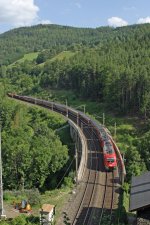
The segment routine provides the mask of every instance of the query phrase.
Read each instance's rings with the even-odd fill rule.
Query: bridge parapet
[[[80,154],[79,160],[80,159],[78,164],[77,179],[79,181],[81,181],[84,175],[84,173],[87,163],[87,142],[85,137],[82,131],[73,121],[69,120],[68,120],[70,127],[70,133],[73,140],[75,141],[77,150]]]

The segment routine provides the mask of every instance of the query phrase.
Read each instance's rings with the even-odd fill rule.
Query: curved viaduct
[[[118,208],[119,203],[119,199],[120,187],[124,179],[125,173],[125,169],[123,161],[119,150],[112,138],[107,129],[105,128],[110,138],[114,144],[117,158],[117,169],[110,172],[106,171],[103,162],[102,150],[100,146],[99,132],[102,126],[92,119],[86,115],[79,111],[73,109],[64,105],[35,98],[26,96],[21,96],[12,94],[8,94],[9,97],[11,97],[47,108],[63,115],[67,118],[71,127],[71,134],[78,143],[76,146],[80,146],[82,150],[81,158],[79,163],[78,172],[77,176],[79,183],[76,187],[74,194],[72,194],[68,203],[63,210],[62,218],[56,223],[59,225],[67,224],[78,225],[98,225],[105,224],[106,220],[108,224],[114,223],[120,218],[116,218],[116,211]],[[80,145],[79,143],[80,138]]]

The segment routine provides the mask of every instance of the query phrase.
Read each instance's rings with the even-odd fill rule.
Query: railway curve
[[[82,179],[80,183],[76,189],[76,194],[72,196],[70,200],[63,213],[67,219],[68,224],[77,225],[99,225],[104,224],[105,220],[110,221],[110,225],[114,220],[114,211],[118,208],[119,191],[121,183],[125,174],[125,169],[123,161],[120,152],[108,131],[107,131],[110,138],[114,144],[118,163],[116,171],[111,172],[107,172],[103,164],[103,154],[102,150],[99,136],[100,130],[102,126],[92,119],[86,115],[79,111],[73,109],[64,105],[35,98],[27,96],[22,96],[14,94],[8,94],[8,96],[14,98],[44,107],[61,114],[70,120],[72,120],[82,131],[86,139],[87,143],[87,159],[86,168],[84,168],[84,174]],[[64,217],[62,216],[61,220],[58,223],[59,225],[66,224]]]

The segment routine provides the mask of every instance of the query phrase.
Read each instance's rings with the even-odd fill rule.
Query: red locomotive
[[[103,152],[104,160],[104,165],[107,170],[116,168],[117,165],[116,156],[113,146],[111,142],[112,141],[106,141],[108,142],[104,142]]]
[[[103,127],[101,127],[100,132],[100,140],[101,146],[103,150],[103,155],[104,165],[107,171],[108,170],[113,169],[117,167],[116,153],[115,152],[114,146],[107,133]]]

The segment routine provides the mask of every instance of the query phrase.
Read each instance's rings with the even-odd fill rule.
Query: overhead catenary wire
[[[69,170],[74,160],[74,158],[73,158],[66,170],[63,176],[59,182],[56,187],[57,190],[58,188],[62,182],[65,176]]]

